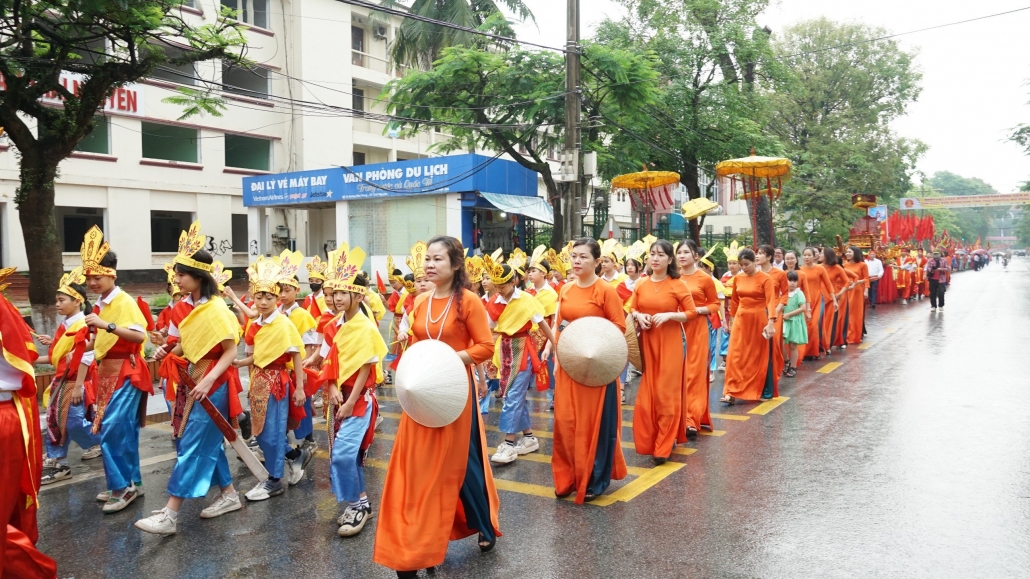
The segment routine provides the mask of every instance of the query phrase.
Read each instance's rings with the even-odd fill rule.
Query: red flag
[[[376,275],[376,280],[378,292],[382,295],[386,295],[386,287],[381,277],[379,272],[377,270]]]
[[[141,312],[147,321],[146,331],[150,332],[154,330],[156,326],[155,321],[148,303],[141,296],[137,296],[137,304]]]

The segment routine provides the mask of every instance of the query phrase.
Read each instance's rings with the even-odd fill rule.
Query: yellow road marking
[[[599,497],[599,499],[607,497],[614,501],[628,502],[655,485],[673,473],[683,468],[686,464],[675,462],[667,462],[663,464],[647,470],[647,472],[608,495]]]
[[[789,397],[780,396],[762,403],[749,411],[749,414],[765,415],[780,405],[789,400]]]
[[[530,416],[542,418],[551,418],[553,415],[553,413],[547,412],[529,412]],[[395,397],[387,396],[377,396],[378,400],[392,402],[396,402],[399,400]],[[500,413],[502,408],[492,406],[489,412]]]
[[[709,415],[713,418],[716,418],[725,420],[742,421],[746,421],[750,419],[750,417],[741,415],[729,414],[712,413]]]
[[[887,334],[891,334],[898,330],[897,329],[896,327],[890,327],[885,330],[886,335]]]
[[[828,374],[843,364],[840,362],[829,362],[815,372],[819,373]]]
[[[517,461],[524,461],[522,460],[546,464],[551,464],[552,456],[535,453],[529,453],[518,457]],[[627,473],[637,476],[643,476],[652,469],[647,468],[627,466]],[[492,447],[488,448],[488,450],[491,455],[496,452],[496,448]],[[499,467],[503,467],[505,465],[499,465]]]
[[[873,344],[874,343],[868,342],[864,342],[858,346],[859,351],[860,350],[866,350],[870,348]]]
[[[718,430],[708,431],[702,428],[698,434],[705,436],[711,436],[720,437],[726,434],[726,431]],[[626,421],[624,420],[621,425],[625,428],[632,428],[633,424],[632,421]]]

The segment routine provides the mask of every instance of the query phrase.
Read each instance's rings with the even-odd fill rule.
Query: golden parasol
[[[750,201],[750,211],[753,228],[754,244],[758,246],[757,231],[757,217],[758,203],[761,197],[768,197],[770,209],[770,242],[774,244],[774,230],[771,216],[772,202],[781,195],[782,181],[790,178],[792,166],[791,160],[785,158],[757,156],[752,152],[752,156],[719,162],[716,166],[717,177],[730,179],[732,199],[742,199]]]
[[[663,171],[648,171],[645,166],[645,171],[620,175],[612,179],[611,185],[613,190],[624,189],[631,193],[631,199],[636,209],[638,201],[641,205],[640,210],[645,218],[640,221],[646,222],[646,233],[649,233],[656,213],[660,212],[664,213],[669,211],[673,205],[672,191],[679,185],[680,176],[677,172]]]

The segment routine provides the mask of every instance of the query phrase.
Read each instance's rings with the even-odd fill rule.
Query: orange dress
[[[777,320],[774,325],[775,330],[772,366],[773,370],[774,396],[778,396],[778,384],[782,374],[783,367],[785,362],[783,350],[783,307],[780,312],[776,314]],[[785,272],[775,267],[771,267],[769,272],[765,272],[773,279],[778,305],[786,307],[789,297],[789,287]]]
[[[683,386],[685,390],[686,409],[684,414],[685,422],[683,430],[689,427],[696,429],[703,427],[713,430],[709,409],[709,334],[707,316],[689,316],[686,325],[688,360],[688,371]],[[695,307],[708,307],[710,312],[717,312],[720,305],[718,296],[712,277],[699,268],[691,275],[681,277],[691,294]]]
[[[477,443],[483,469],[482,489],[489,504],[489,519],[495,533],[499,536],[498,512],[499,500],[489,464],[484,427],[479,413],[471,366],[466,368],[469,381],[469,397],[464,411],[455,422],[440,428],[424,427],[403,413],[396,435],[382,495],[373,559],[378,564],[399,571],[415,570],[443,564],[449,540],[456,540],[476,534],[479,529],[471,528],[461,495],[472,450],[469,443]],[[432,299],[425,293],[417,299],[412,312],[412,343],[437,337],[458,352],[464,351],[478,364],[491,358],[494,346],[483,301],[471,291],[462,290],[459,315],[458,303],[453,304],[445,319],[426,328],[427,318],[431,311],[434,318],[443,314],[447,298]],[[472,441],[471,434],[478,431],[478,441]]]
[[[769,399],[774,396],[774,389],[772,361],[773,341],[763,337],[762,333],[770,318],[774,316],[778,302],[777,291],[772,278],[764,272],[758,271],[752,275],[741,274],[734,277],[734,291],[731,299],[730,314],[733,318],[725,373],[724,394],[738,399],[751,400]]]
[[[687,443],[685,415],[687,407],[686,388],[689,370],[688,359],[688,343],[691,350],[699,348],[688,338],[686,323],[666,322],[660,326],[641,331],[641,347],[645,370],[641,377],[633,413],[633,429],[635,449],[638,454],[664,458],[669,457],[675,443]],[[650,315],[666,312],[686,312],[688,321],[698,319],[695,303],[687,286],[678,280],[668,278],[658,283],[643,278],[637,282],[630,300],[630,310]]]
[[[864,288],[868,286],[869,277],[867,264],[863,261],[859,263],[848,263],[844,266],[846,271],[855,275],[858,285],[847,293],[847,313],[844,332],[844,337],[847,344],[858,344],[862,342],[864,325],[865,303]]]
[[[556,494],[564,496],[575,491],[577,504],[581,504],[587,492],[598,496],[607,488],[611,481],[625,478],[627,470],[621,446],[621,414],[618,379],[604,387],[589,387],[576,382],[556,362],[555,369],[554,421],[552,469]],[[599,279],[589,287],[583,289],[576,283],[567,284],[561,291],[556,322],[560,328],[563,323],[590,316],[607,318],[621,330],[625,331],[625,314],[622,301],[613,285]]]
[[[830,347],[844,344],[842,331],[844,324],[845,309],[847,304],[848,296],[846,291],[838,302],[838,309],[830,316],[824,317],[824,328],[828,343],[826,348],[828,352]],[[839,265],[824,266],[831,281],[834,295],[840,293],[842,289],[852,281],[855,276]]]
[[[812,311],[812,317],[808,322],[807,326],[809,340],[804,355],[818,358],[825,349],[825,337],[823,333],[823,318],[827,315],[833,316],[828,310],[832,309],[832,284],[825,269],[821,264],[802,268],[807,277],[808,290],[803,290],[807,302],[810,306]]]

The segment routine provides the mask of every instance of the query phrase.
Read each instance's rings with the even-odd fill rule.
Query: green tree
[[[113,89],[149,76],[156,67],[166,64],[178,65],[219,58],[242,63],[243,38],[235,24],[222,16],[214,25],[192,26],[180,16],[180,0],[0,0],[0,75],[4,84],[0,93],[0,124],[18,151],[20,183],[15,196],[31,274],[29,297],[34,309],[46,320],[56,317],[51,305],[63,269],[60,244],[54,214],[54,185],[59,165],[95,127],[94,117]],[[187,105],[186,115],[205,111],[217,114],[220,102],[201,92],[180,95],[176,101]],[[74,91],[61,83],[62,71],[82,74],[83,80]],[[173,38],[191,47],[171,58],[164,49]],[[63,106],[56,107],[43,104],[40,99],[49,92],[63,99]]]
[[[500,5],[505,7],[522,21],[529,19],[535,22],[534,16],[522,0],[415,0],[408,6],[400,0],[381,0],[380,5],[385,8],[405,10],[411,14],[477,30],[488,24],[492,33],[506,37],[514,37],[515,33],[505,17]],[[480,35],[415,19],[404,19],[391,49],[391,56],[395,63],[426,71],[441,55],[445,48],[454,46],[471,47],[493,42]]]
[[[452,46],[445,50],[430,70],[410,73],[389,83],[380,97],[387,101],[388,112],[402,118],[402,134],[409,135],[445,124],[451,137],[433,147],[440,152],[466,149],[504,152],[521,165],[540,174],[554,209],[553,247],[560,247],[567,237],[561,227],[562,217],[559,190],[547,161],[547,151],[562,146],[565,107],[564,58],[552,52],[513,50],[505,52]],[[639,108],[655,104],[658,75],[653,66],[653,55],[626,51],[600,44],[586,43],[583,48],[583,62],[604,78],[616,79],[615,83],[598,83],[585,79],[580,97],[586,107],[612,118],[620,118]],[[610,138],[615,128],[605,127],[590,134],[599,141]]]
[[[777,139],[764,133],[766,101],[762,87],[782,71],[772,56],[768,30],[760,28],[756,22],[757,15],[768,6],[767,0],[688,0],[672,3],[655,0],[622,0],[630,15],[620,21],[605,21],[599,28],[596,41],[629,50],[647,50],[659,55],[658,69],[665,77],[658,105],[639,108],[636,114],[625,117],[623,125],[627,130],[617,130],[599,154],[602,177],[609,179],[617,174],[640,170],[642,165],[679,172],[690,199],[712,195],[712,191],[701,191],[699,183],[700,172],[711,174],[717,161],[746,155],[754,147],[760,154],[777,155],[783,151]],[[691,239],[698,241],[703,218],[689,221]],[[587,73],[598,78],[598,82],[614,82],[586,66]],[[588,114],[602,124],[609,122],[599,112],[588,110]]]
[[[794,178],[786,185],[779,205],[782,227],[808,242],[832,243],[838,234],[846,238],[849,227],[863,212],[851,208],[850,197],[852,193],[873,193],[888,205],[909,190],[917,159],[925,150],[923,143],[898,137],[888,126],[919,96],[921,75],[914,66],[914,54],[901,49],[896,41],[888,39],[874,40],[887,34],[885,30],[858,24],[838,24],[822,18],[789,26],[774,44],[775,53],[788,72],[775,84],[771,98],[769,130],[784,142],[794,165]]]

